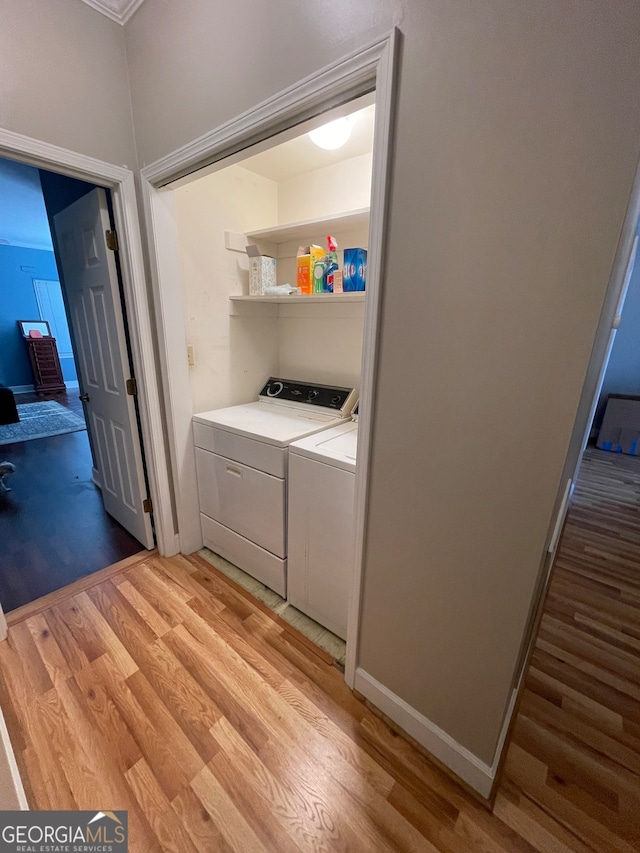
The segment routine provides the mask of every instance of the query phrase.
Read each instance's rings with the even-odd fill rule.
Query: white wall
[[[531,2],[527,0],[351,0],[328,0],[322,5],[323,37],[319,39],[317,3],[243,0],[221,6],[201,0],[147,0],[126,28],[135,125],[141,163],[150,163],[398,25],[403,33],[376,386],[359,666],[483,762],[492,762],[506,709],[594,335],[640,151],[640,41],[640,6],[633,0]]]
[[[43,3],[39,0],[2,0],[0,32],[0,127],[134,170],[136,163],[124,32],[122,27],[78,0],[57,0]]]
[[[366,154],[318,169],[278,182],[278,223],[286,223],[307,220],[369,207],[371,194],[371,182],[372,154]]]
[[[360,380],[363,332],[364,303],[351,303],[339,304],[333,303],[328,305],[302,304],[280,306],[278,325],[279,351],[279,375],[294,379],[332,385],[360,388]]]
[[[182,277],[186,303],[187,339],[194,346],[195,364],[190,371],[194,412],[241,403],[254,398],[265,379],[277,369],[278,352],[275,319],[243,316],[229,317],[229,294],[248,294],[248,275],[247,256],[225,249],[224,231],[241,232],[271,226],[277,215],[277,184],[235,165],[189,183],[175,191],[175,205],[180,244]]]
[[[267,377],[274,374],[290,378],[359,388],[363,329],[364,304],[294,305],[281,307],[276,317],[271,311],[238,305],[229,317],[229,294],[248,294],[247,257],[225,249],[224,231],[243,233],[265,227],[343,212],[339,199],[345,173],[339,164],[276,183],[236,165],[191,181],[174,192],[181,250],[181,266],[187,313],[187,338],[194,348],[196,365],[190,370],[194,412],[252,400]],[[360,207],[367,205],[370,188],[370,156],[363,156],[347,161]],[[278,259],[278,280],[295,284],[295,255],[298,243],[287,243],[280,246],[265,245]],[[340,246],[367,245],[367,229],[361,227],[337,232]],[[338,208],[331,211],[331,181],[337,189]],[[316,241],[324,246],[326,236],[320,227]]]
[[[364,304],[345,303],[322,306],[310,305],[285,306],[285,310],[281,309],[278,323],[279,343],[279,375],[322,383],[360,388],[364,309]],[[364,154],[278,182],[278,222],[282,224],[319,218],[368,207],[370,203],[372,154]],[[342,250],[347,247],[368,247],[368,227],[333,230],[338,246],[339,261],[342,266]],[[286,243],[278,247],[278,280],[295,282],[295,255],[297,243]],[[319,227],[314,243],[326,247],[326,228]]]

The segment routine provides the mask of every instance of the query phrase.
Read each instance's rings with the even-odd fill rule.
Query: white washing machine
[[[353,574],[354,541],[354,495],[358,425],[356,419],[323,432],[292,443],[289,450],[288,594],[288,602],[346,640],[348,608]]]
[[[343,423],[349,419],[356,400],[355,389],[304,383],[271,377],[261,391],[258,401],[194,415],[193,424],[201,525],[204,544],[247,572],[283,597],[287,597],[287,493],[288,447],[292,442]]]

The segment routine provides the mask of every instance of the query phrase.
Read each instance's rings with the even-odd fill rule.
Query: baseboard
[[[0,811],[9,810],[28,810],[29,807],[20,775],[4,718],[0,708]]]
[[[453,738],[362,669],[357,668],[355,678],[355,689],[373,703],[381,711],[421,745],[441,763],[486,800],[491,793],[496,767],[491,767],[482,761],[463,746],[456,742]]]
[[[10,390],[12,390],[14,394],[31,393],[35,393],[35,387],[32,383],[31,385],[27,385],[9,386]],[[72,381],[64,380],[67,391],[71,390],[71,391],[79,389],[79,384],[77,380]]]

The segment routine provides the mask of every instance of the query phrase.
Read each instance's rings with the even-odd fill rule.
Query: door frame
[[[339,104],[375,89],[376,97],[370,226],[361,382],[361,395],[365,402],[359,417],[358,462],[356,472],[354,579],[349,613],[345,680],[353,687],[358,658],[358,630],[361,604],[370,452],[375,403],[374,389],[377,370],[377,343],[385,252],[386,221],[400,33],[396,27],[386,37],[364,47],[291,86],[248,111],[140,170],[157,323],[163,395],[167,408],[168,434],[181,551],[188,553],[202,547],[191,420],[193,412],[187,359],[186,318],[179,259],[178,237],[171,184],[211,164],[216,163]]]
[[[150,304],[147,289],[137,205],[134,175],[130,170],[29,137],[0,128],[0,156],[91,183],[111,191],[115,223],[119,239],[119,255],[122,273],[124,298],[131,344],[134,371],[137,378],[140,425],[152,503],[157,545],[161,554],[169,556],[179,552],[172,505],[172,487],[164,444],[164,417],[158,384]]]

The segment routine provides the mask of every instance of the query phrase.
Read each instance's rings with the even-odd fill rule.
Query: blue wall
[[[39,170],[40,181],[44,203],[49,220],[51,235],[54,239],[53,217],[59,212],[95,188],[95,185],[89,183],[52,172]]]
[[[0,206],[0,236],[6,245],[19,246],[50,251],[53,245],[47,221],[39,173],[36,168],[22,163],[0,158],[0,198],[4,201]]]
[[[640,249],[639,249],[623,309],[620,325],[615,338],[605,376],[593,425],[596,430],[600,428],[606,406],[607,394],[620,394],[632,396],[640,396]]]
[[[53,252],[12,246],[0,245],[0,382],[6,386],[33,385],[33,377],[26,347],[17,327],[17,319],[32,320],[40,318],[33,285],[33,279],[58,280],[58,273]]]

